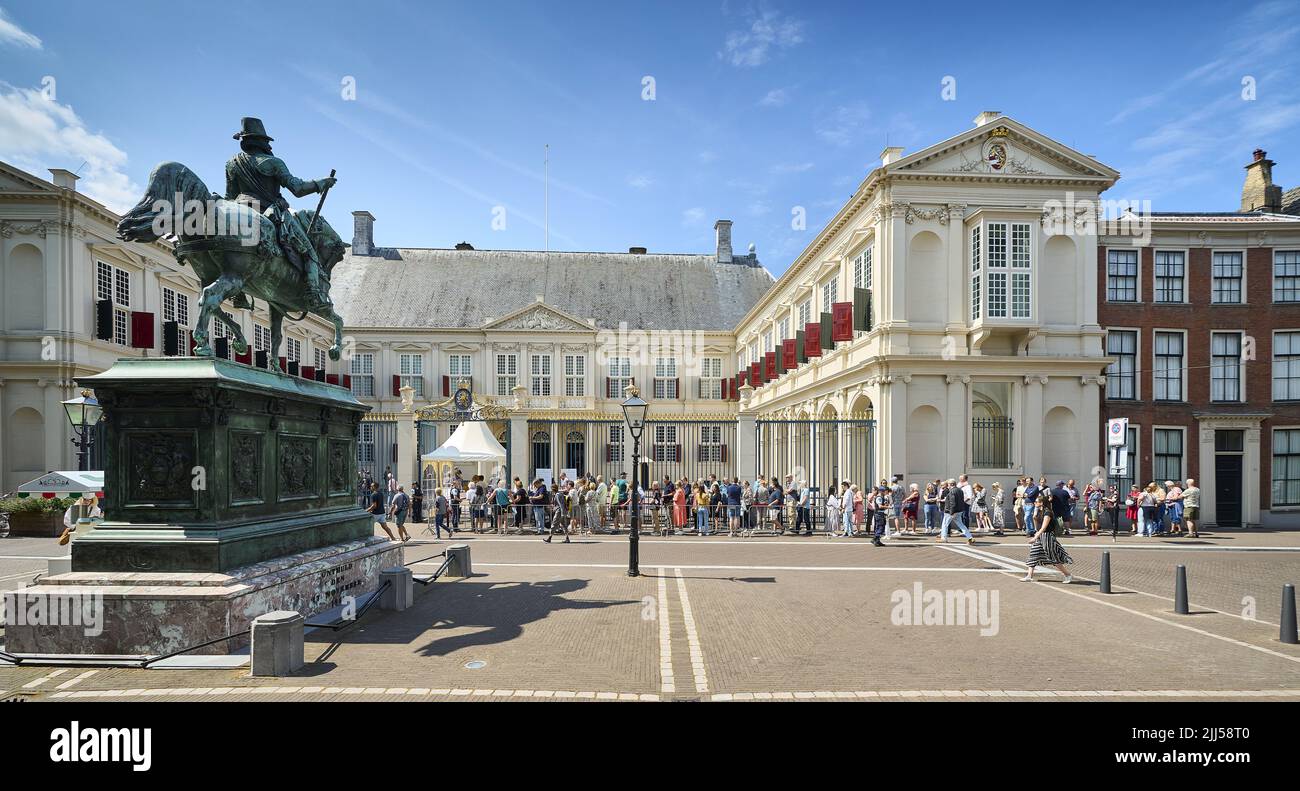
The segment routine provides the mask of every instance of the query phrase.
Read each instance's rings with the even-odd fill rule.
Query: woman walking
[[[827,526],[827,537],[832,538],[836,535],[837,529],[841,522],[840,513],[840,500],[833,484],[828,489],[829,494],[826,499],[825,508],[825,522]]]
[[[1049,492],[1043,491],[1037,500],[1035,511],[1042,516],[1037,530],[1029,541],[1030,546],[1028,558],[1026,562],[1027,574],[1020,581],[1033,581],[1035,567],[1046,565],[1054,567],[1063,575],[1062,584],[1072,583],[1072,578],[1066,566],[1074,562],[1056,538],[1057,521],[1053,512],[1052,499]]]
[[[906,532],[915,535],[917,532],[917,522],[920,499],[920,493],[918,484],[912,483],[903,503],[904,528],[902,532]]]
[[[970,507],[970,511],[975,523],[974,528],[987,532],[991,531],[991,522],[988,515],[986,492],[982,484],[976,483],[973,488],[974,499]]]
[[[996,536],[1003,536],[1005,524],[1004,505],[1005,495],[1002,485],[998,482],[993,482],[992,487],[991,507],[992,519],[992,527]]]

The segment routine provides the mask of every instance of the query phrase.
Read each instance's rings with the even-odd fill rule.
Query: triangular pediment
[[[526,331],[539,332],[559,331],[564,332],[594,332],[594,327],[582,319],[540,302],[536,302],[525,306],[501,318],[494,320],[483,326],[484,330]]]
[[[54,192],[54,186],[46,181],[4,162],[0,162],[0,192],[20,192],[24,193],[39,192]]]
[[[897,174],[962,177],[971,176],[1059,179],[1104,180],[1118,180],[1119,173],[1094,159],[1033,130],[1009,117],[1002,116],[954,137],[902,158],[886,167],[887,172]]]

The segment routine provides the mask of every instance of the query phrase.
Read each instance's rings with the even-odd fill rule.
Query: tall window
[[[701,359],[701,373],[699,381],[699,399],[722,399],[722,359],[709,357]]]
[[[607,460],[611,462],[623,462],[625,458],[624,445],[624,426],[620,424],[613,424],[609,426],[609,444],[607,452]]]
[[[773,333],[770,331],[764,333],[763,338],[763,347],[764,351],[774,351]]]
[[[1184,432],[1180,429],[1162,429],[1156,428],[1154,432],[1154,453],[1153,462],[1154,466],[1153,477],[1158,482],[1183,480],[1183,440]]]
[[[789,318],[782,318],[778,324],[779,338],[783,340],[792,337],[789,333]]]
[[[187,356],[189,352],[189,297],[185,294],[163,286],[162,291],[162,321],[167,322],[177,321],[178,327],[178,355]],[[221,321],[217,320],[212,323],[219,326]]]
[[[1300,400],[1300,332],[1290,331],[1274,333],[1272,375],[1274,400]]]
[[[853,259],[853,280],[855,288],[870,289],[872,280],[873,254],[873,247],[869,246]]]
[[[564,359],[564,368],[565,384],[564,393],[566,397],[585,397],[585,356],[580,354],[565,354]]]
[[[1218,402],[1237,402],[1241,400],[1241,333],[1233,332],[1216,332],[1211,334],[1211,400]]]
[[[1274,265],[1273,298],[1275,302],[1300,302],[1300,250],[1278,251],[1274,252]]]
[[[654,397],[658,399],[674,399],[679,398],[677,384],[677,362],[675,357],[658,357],[655,364]]]
[[[1109,330],[1107,334],[1107,355],[1118,359],[1107,368],[1107,399],[1136,399],[1137,330]]]
[[[1272,474],[1272,492],[1271,505],[1276,506],[1293,506],[1300,505],[1300,429],[1274,429],[1272,433],[1273,441]]]
[[[286,361],[293,362],[301,362],[302,356],[302,343],[300,340],[290,337],[286,338]]]
[[[419,353],[400,353],[399,358],[399,370],[400,386],[404,387],[409,386],[413,388],[415,397],[424,397],[423,355]]]
[[[1154,255],[1155,269],[1155,290],[1154,301],[1158,303],[1186,303],[1185,284],[1185,254],[1181,251],[1156,251]]]
[[[980,320],[982,313],[981,277],[982,255],[981,228],[977,226],[972,229],[971,270],[971,321]]]
[[[313,351],[316,370],[323,371],[326,369],[327,362],[327,354],[324,349],[316,348]]]
[[[97,299],[111,301],[113,308],[113,343],[123,346],[129,346],[130,278],[129,272],[100,261],[97,264]]]
[[[254,334],[254,351],[266,351],[269,355],[271,352],[271,336],[270,329],[254,322],[253,326]]]
[[[373,353],[354,353],[351,363],[351,389],[354,395],[361,397],[371,397],[375,396],[373,368]]]
[[[1182,333],[1174,332],[1155,332],[1154,337],[1154,399],[1164,401],[1183,401],[1182,373],[1184,366],[1184,337]]]
[[[551,357],[547,354],[531,354],[530,359],[530,375],[531,383],[530,392],[532,396],[542,397],[551,395]]]
[[[612,399],[622,400],[625,389],[632,384],[632,372],[631,359],[627,357],[615,357],[610,359],[609,366],[609,380],[607,398]]]
[[[700,442],[698,454],[699,461],[706,462],[723,462],[722,429],[721,425],[705,425],[700,427]]]
[[[1130,249],[1108,249],[1107,254],[1107,302],[1136,302],[1138,290],[1138,251]]]
[[[653,451],[653,460],[657,462],[679,462],[679,452],[677,426],[671,425],[659,424],[655,426]]]
[[[1212,262],[1212,302],[1216,304],[1238,304],[1242,302],[1242,291],[1243,273],[1242,252],[1214,252]]]
[[[797,330],[802,330],[807,324],[811,322],[811,311],[812,301],[810,299],[804,301],[799,307]]]
[[[361,422],[358,427],[357,459],[359,464],[364,465],[373,464],[376,460],[376,423]]]
[[[831,313],[833,303],[837,300],[838,290],[838,276],[833,276],[829,281],[822,286],[822,313]]]
[[[501,397],[510,396],[518,383],[518,355],[513,353],[497,353],[496,358],[496,396]]]
[[[986,283],[987,293],[987,317],[992,318],[1005,318],[1007,314],[1007,277],[1008,255],[1007,225],[1003,223],[989,223],[987,227]]]
[[[459,381],[464,380],[472,381],[472,356],[468,354],[452,354],[448,356],[448,372],[451,386],[454,389]]]

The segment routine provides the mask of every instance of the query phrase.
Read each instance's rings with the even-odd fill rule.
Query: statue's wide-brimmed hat
[[[241,130],[233,135],[233,139],[240,140],[244,138],[262,139],[268,141],[274,140],[266,132],[262,119],[251,117],[245,117],[241,119]]]

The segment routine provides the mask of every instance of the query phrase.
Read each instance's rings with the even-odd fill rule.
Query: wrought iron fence
[[[1010,418],[998,417],[996,418],[976,418],[972,420],[972,466],[979,469],[1008,468],[1013,467],[1011,452],[1012,444],[1013,422]]]

